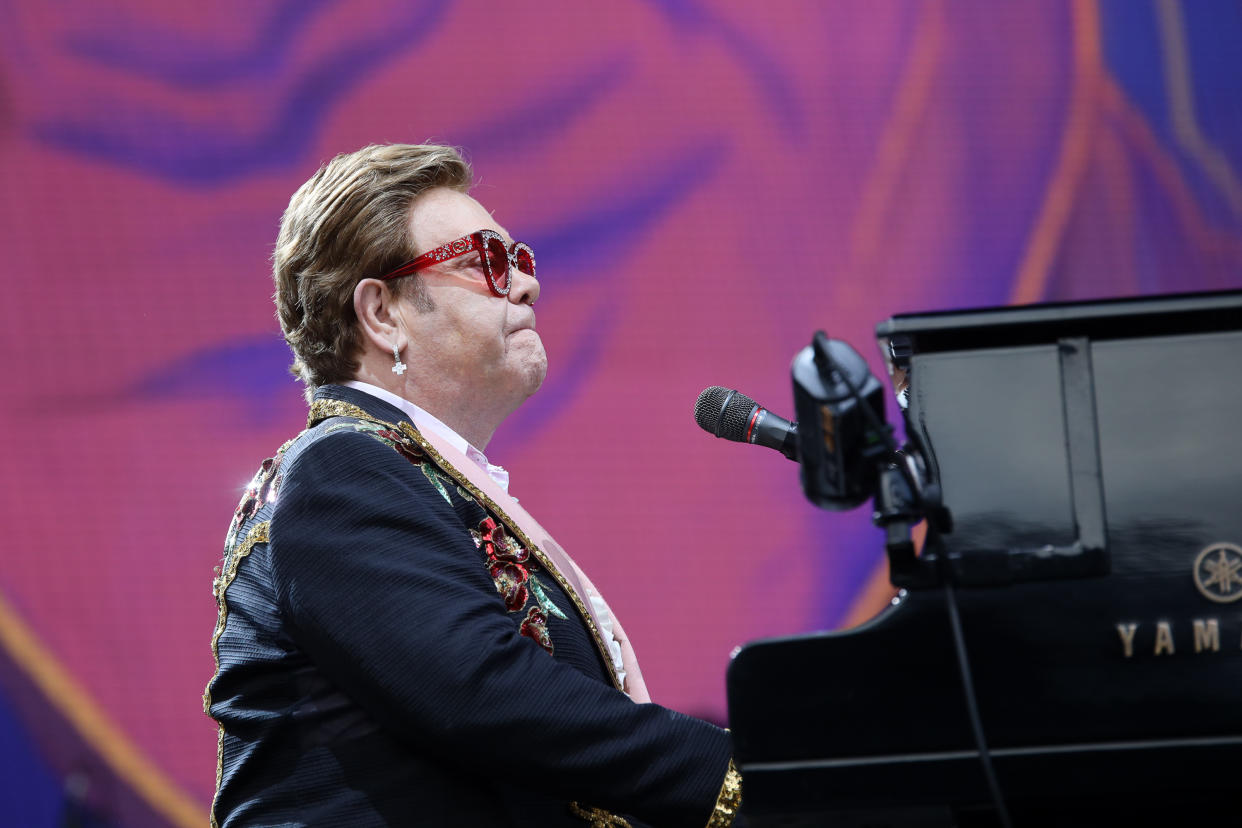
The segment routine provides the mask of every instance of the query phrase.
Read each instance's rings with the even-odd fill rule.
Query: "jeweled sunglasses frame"
[[[508,245],[500,234],[491,230],[481,230],[435,248],[381,276],[380,280],[389,280],[409,275],[443,262],[474,252],[479,252],[488,287],[495,296],[504,297],[508,295],[512,286],[510,270],[515,269],[534,277],[536,272],[535,259],[530,245],[516,241]],[[492,258],[505,260],[504,272],[497,272],[497,264]]]

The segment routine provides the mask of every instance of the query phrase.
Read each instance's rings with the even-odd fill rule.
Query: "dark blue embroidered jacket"
[[[397,431],[375,423],[408,422],[400,411],[360,391],[327,385],[317,393],[317,406],[361,407],[364,417],[326,419],[302,434],[262,467],[236,514],[215,588],[220,610],[213,643],[219,667],[204,697],[205,708],[220,724],[220,768],[212,824],[340,826],[583,826],[568,803],[627,814],[654,825],[703,827],[712,815],[731,754],[727,732],[655,704],[636,705],[616,689],[596,642],[554,575],[521,558],[523,550],[498,532],[499,545],[486,543],[495,517]]]

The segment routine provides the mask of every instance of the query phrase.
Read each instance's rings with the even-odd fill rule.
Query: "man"
[[[261,467],[234,517],[215,591],[220,612],[213,641],[218,667],[205,695],[205,708],[220,724],[220,762],[213,825],[625,825],[620,813],[654,825],[729,826],[741,797],[725,731],[650,703],[622,628],[583,572],[507,492],[507,475],[481,454],[498,425],[541,384],[547,364],[532,308],[539,294],[533,251],[516,241],[468,194],[470,170],[455,151],[444,146],[372,146],[332,160],[295,194],[283,220],[274,260],[278,316],[312,404],[308,428]]]

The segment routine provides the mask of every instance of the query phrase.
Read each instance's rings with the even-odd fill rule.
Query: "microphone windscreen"
[[[695,406],[695,419],[701,428],[720,438],[740,442],[746,442],[746,430],[753,411],[757,404],[746,395],[720,386],[714,386],[705,389],[699,396]]]

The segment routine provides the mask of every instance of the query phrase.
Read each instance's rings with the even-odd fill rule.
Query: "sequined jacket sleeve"
[[[605,681],[600,664],[556,652],[557,639],[583,635],[573,611],[551,631],[553,655],[521,627],[521,619],[510,612],[470,532],[472,506],[387,445],[359,432],[342,432],[314,441],[288,468],[270,526],[269,556],[275,599],[286,620],[289,635],[323,675],[401,745],[487,785],[492,777],[507,791],[530,789],[542,795],[635,816],[654,825],[704,827],[712,815],[731,754],[728,735],[717,727],[653,704],[637,705]]]

